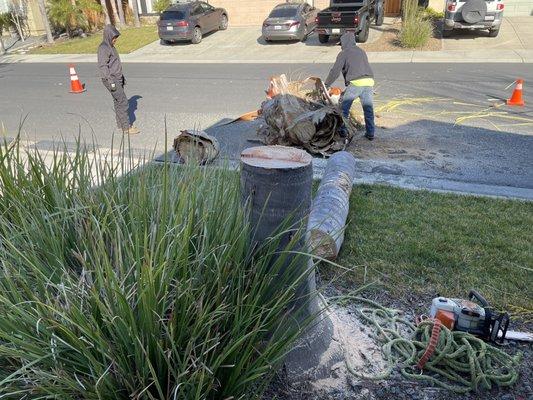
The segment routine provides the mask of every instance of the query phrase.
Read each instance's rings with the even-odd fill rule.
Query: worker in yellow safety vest
[[[375,127],[372,94],[373,96],[374,77],[365,52],[356,45],[355,34],[352,32],[346,32],[341,37],[341,45],[342,49],[337,58],[325,82],[326,87],[329,88],[342,72],[345,81],[346,89],[344,92],[342,102],[342,112],[345,119],[349,118],[351,107],[355,99],[359,98],[363,109],[366,129],[365,137],[370,140],[374,140]],[[342,126],[339,133],[345,138],[348,134],[346,126]]]

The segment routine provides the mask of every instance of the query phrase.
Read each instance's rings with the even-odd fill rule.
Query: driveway
[[[147,62],[230,63],[330,63],[334,61],[340,49],[335,42],[325,46],[319,43],[317,35],[313,34],[305,43],[295,42],[283,42],[267,44],[261,39],[261,29],[257,27],[238,27],[209,35],[198,45],[192,45],[187,43],[164,46],[157,41],[123,57],[124,62]],[[450,38],[442,39],[442,51],[423,51],[411,50],[387,52],[383,51],[369,52],[370,62],[531,62],[533,58],[533,21],[533,17],[509,17],[504,20],[499,36],[495,38],[489,38],[487,31],[460,32],[455,34]],[[371,26],[369,43],[376,42],[387,28],[394,23],[395,18],[386,18],[383,27]]]
[[[235,27],[227,30],[216,32],[205,37],[199,45],[192,45],[188,43],[181,43],[170,45],[162,45],[157,41],[138,50],[128,56],[128,60],[133,61],[137,58],[156,55],[163,61],[179,57],[184,59],[208,62],[228,62],[262,60],[274,60],[280,63],[289,62],[293,63],[298,61],[305,62],[330,62],[335,59],[340,49],[333,41],[328,45],[319,44],[317,34],[312,34],[305,43],[289,41],[266,43],[261,37],[261,27]],[[369,43],[376,41],[382,35],[382,30],[372,25],[370,30]]]
[[[442,50],[475,50],[492,49],[533,50],[533,17],[512,17],[504,18],[499,35],[495,38],[490,38],[487,31],[457,31],[449,38],[442,39]]]

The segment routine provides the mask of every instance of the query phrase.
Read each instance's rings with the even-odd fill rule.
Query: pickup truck
[[[330,7],[318,13],[317,18],[317,24],[315,31],[318,33],[319,43],[327,43],[331,37],[339,37],[346,32],[354,32],[357,42],[363,43],[367,41],[371,22],[374,21],[376,26],[382,25],[384,20],[384,0],[330,0]]]

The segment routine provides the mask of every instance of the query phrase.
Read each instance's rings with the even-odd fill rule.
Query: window
[[[281,8],[276,8],[270,13],[269,17],[272,18],[287,18],[296,17],[297,15],[297,8],[293,7],[279,7]]]
[[[203,14],[204,11],[202,6],[200,5],[195,5],[191,12],[191,15],[195,15],[194,16]]]
[[[164,11],[161,16],[161,20],[182,20],[186,18],[185,15],[186,14],[182,11]]]
[[[214,9],[215,8],[210,5],[206,3],[201,3],[201,5],[204,11],[206,12],[210,12],[214,10]]]

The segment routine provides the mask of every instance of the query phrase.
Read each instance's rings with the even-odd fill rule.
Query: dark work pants
[[[114,107],[117,125],[119,129],[124,130],[122,131],[129,129],[130,125],[128,110],[129,106],[127,97],[125,93],[124,88],[123,81],[115,82],[116,86],[116,90],[111,92],[111,86],[107,80],[102,80],[103,84],[111,94],[113,98],[114,103]]]

